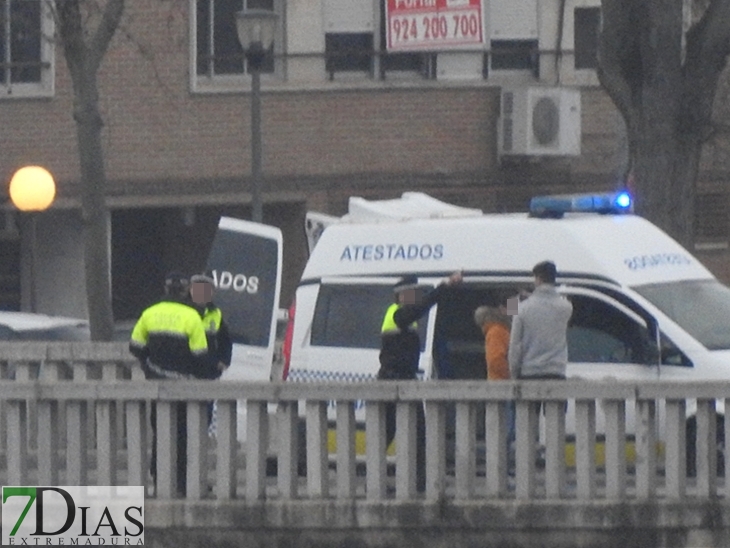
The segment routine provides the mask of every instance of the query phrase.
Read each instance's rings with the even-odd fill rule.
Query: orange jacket
[[[510,379],[510,374],[508,360],[508,349],[510,337],[510,333],[509,328],[502,323],[495,321],[485,322],[483,327],[483,331],[485,335],[485,350],[488,380],[506,380]]]

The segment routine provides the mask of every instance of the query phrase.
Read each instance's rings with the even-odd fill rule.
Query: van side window
[[[638,324],[631,318],[603,301],[582,295],[572,295],[570,299],[573,305],[573,314],[568,329],[568,347],[569,361],[574,362],[617,363],[631,363],[646,364],[648,358],[647,349],[648,333],[646,328]]]
[[[381,327],[386,310],[393,301],[392,285],[376,284],[333,284],[321,286],[317,298],[312,326],[311,345],[316,346],[379,349]],[[418,322],[418,328],[421,340],[422,350],[425,343],[425,333],[426,317]]]
[[[661,358],[662,356],[661,364],[664,365],[674,366],[693,367],[692,361],[668,338],[663,334],[661,334]]]

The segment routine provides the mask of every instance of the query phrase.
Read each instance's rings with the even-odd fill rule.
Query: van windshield
[[[693,280],[643,285],[632,288],[667,315],[709,350],[721,350],[730,349],[730,289],[716,280]]]

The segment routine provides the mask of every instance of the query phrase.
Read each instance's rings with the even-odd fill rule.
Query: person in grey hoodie
[[[508,355],[511,378],[516,379],[564,379],[566,374],[567,354],[567,326],[572,314],[572,305],[566,298],[557,293],[555,286],[556,274],[556,265],[549,260],[536,264],[532,271],[535,277],[535,289],[529,298],[519,304],[517,315],[513,316]]]

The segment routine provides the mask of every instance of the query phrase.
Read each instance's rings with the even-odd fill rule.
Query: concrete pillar
[[[83,231],[79,212],[75,210],[49,210],[33,214],[35,218],[35,231],[32,230],[33,218],[29,215],[22,215],[21,222],[21,305],[24,310],[31,310],[35,300],[35,311],[48,314],[82,318],[87,318],[87,304],[85,288]],[[35,271],[35,296],[30,295],[34,288],[31,273]]]

